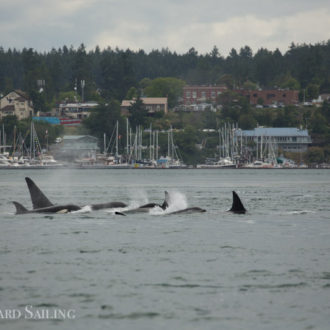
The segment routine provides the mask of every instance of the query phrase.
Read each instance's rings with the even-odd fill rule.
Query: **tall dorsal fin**
[[[16,210],[16,214],[23,214],[28,212],[28,210],[21,204],[15,201],[13,201],[13,203],[15,206]]]
[[[166,190],[165,192],[165,198],[163,204],[162,203],[161,207],[164,211],[167,207],[168,209],[170,197],[168,192]]]
[[[232,207],[229,211],[233,212],[234,213],[246,213],[246,210],[241,201],[239,197],[235,191],[233,191],[233,200]]]
[[[33,205],[33,209],[43,208],[46,207],[53,206],[53,205],[44,194],[32,180],[28,177],[25,178],[25,179],[29,189],[31,200]]]

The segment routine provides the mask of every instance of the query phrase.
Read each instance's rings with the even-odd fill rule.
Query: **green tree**
[[[149,86],[147,86],[144,90],[145,95],[149,97],[168,97],[168,104],[171,109],[177,104],[179,97],[181,97],[185,83],[183,80],[171,77],[165,78],[157,78],[152,81]]]
[[[178,148],[179,151],[182,156],[184,162],[187,164],[195,165],[196,164],[200,161],[200,153],[197,148],[196,145],[199,141],[199,133],[194,127],[190,126],[186,126],[184,130],[185,131],[174,135],[175,143],[177,144]]]
[[[238,120],[238,125],[241,129],[246,130],[250,130],[255,128],[256,126],[257,128],[257,122],[253,116],[249,114],[241,114]]]
[[[316,110],[312,115],[311,119],[310,120],[309,126],[312,132],[312,133],[319,134],[323,134],[327,132],[328,128],[326,119],[321,113],[319,110]]]
[[[306,95],[307,99],[311,100],[316,99],[318,98],[319,94],[319,85],[315,84],[309,84],[307,87],[306,91]]]
[[[292,90],[299,90],[300,88],[300,84],[298,80],[292,77],[293,76],[289,73],[285,73],[287,74],[281,74],[274,79],[274,85],[278,85],[277,86],[285,89],[286,88]]]
[[[135,87],[131,87],[128,91],[125,98],[127,100],[132,100],[138,96],[138,91]]]
[[[249,90],[256,90],[257,88],[257,84],[249,80],[247,80],[247,81],[243,83],[243,88]]]
[[[32,90],[29,95],[32,101],[35,113],[36,112],[46,112],[50,110],[50,108],[47,103],[46,101],[45,94],[43,93],[38,92],[34,90]]]
[[[314,163],[318,163],[319,164],[324,162],[324,152],[322,148],[318,147],[310,147],[306,153],[305,155],[305,159],[306,163],[310,164]]]
[[[139,126],[143,126],[144,128],[147,124],[148,120],[147,116],[148,112],[140,96],[138,94],[138,96],[134,102],[132,102],[131,106],[128,108],[129,112],[129,117],[130,123],[133,128]]]
[[[58,99],[59,102],[77,102],[81,100],[80,96],[74,91],[69,91],[67,92],[60,92],[57,99]]]
[[[217,79],[217,84],[221,85],[225,85],[228,89],[232,90],[234,88],[235,82],[233,76],[230,74],[222,74],[218,80]]]
[[[324,101],[322,105],[321,110],[322,115],[326,118],[328,126],[330,126],[330,102],[328,101]]]
[[[109,103],[98,106],[95,111],[93,111],[89,117],[83,121],[83,125],[87,128],[92,135],[98,137],[102,139],[105,132],[107,136],[111,136],[115,128],[117,121],[119,122],[119,127],[121,135],[125,134],[124,126],[124,121],[121,115],[120,103],[112,98]]]

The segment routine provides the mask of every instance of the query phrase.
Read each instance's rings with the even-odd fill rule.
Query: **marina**
[[[129,169],[189,169],[193,168],[204,169],[230,169],[234,168],[257,169],[308,168],[303,162],[297,163],[284,157],[279,157],[279,147],[274,137],[261,135],[253,139],[246,133],[233,124],[226,124],[218,130],[219,139],[217,150],[218,157],[210,159],[206,158],[205,164],[186,165],[183,161],[178,147],[175,143],[172,128],[167,131],[167,147],[165,156],[160,155],[159,130],[152,130],[151,126],[147,131],[138,126],[134,134],[127,119],[126,130],[126,144],[124,148],[119,146],[120,135],[118,121],[108,141],[105,133],[103,139],[103,153],[98,152],[97,139],[91,136],[66,136],[56,139],[57,143],[42,149],[33,122],[31,124],[28,148],[26,145],[27,137],[24,138],[19,134],[13,145],[6,145],[6,138],[3,127],[2,139],[3,143],[0,147],[0,169],[20,169],[31,168],[38,169],[47,168],[56,169],[60,168]],[[316,165],[312,168],[330,168],[329,164]],[[263,134],[267,134],[267,130],[263,130]]]

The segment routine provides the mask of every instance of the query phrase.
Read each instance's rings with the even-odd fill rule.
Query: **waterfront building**
[[[303,152],[307,151],[308,146],[312,143],[311,137],[309,135],[307,130],[296,128],[274,128],[258,127],[253,130],[237,130],[236,133],[238,140],[243,139],[244,142],[248,143],[252,141],[257,145],[261,143],[266,143],[268,142],[276,144],[279,148],[286,152]]]

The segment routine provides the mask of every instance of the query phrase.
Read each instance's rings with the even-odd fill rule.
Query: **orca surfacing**
[[[238,214],[245,214],[247,212],[242,202],[241,201],[240,197],[238,195],[235,191],[232,192],[233,196],[233,200],[231,209],[228,211]]]
[[[15,201],[13,203],[16,209],[16,214],[40,213],[68,213],[73,211],[77,211],[81,209],[81,207],[73,204],[55,205],[49,201],[49,200],[34,182],[28,177],[25,178],[29,190],[32,203],[34,209],[30,210],[26,209],[23,205]]]
[[[73,204],[56,205],[51,202],[34,182],[31,178],[27,177],[25,179],[28,187],[33,207],[33,209],[31,210],[26,209],[23,205],[15,201],[13,203],[16,209],[16,214],[37,213],[68,213],[74,211],[78,211],[82,209],[80,206]],[[126,207],[127,205],[121,202],[108,202],[110,203],[92,204],[90,209],[95,210],[114,208]]]

